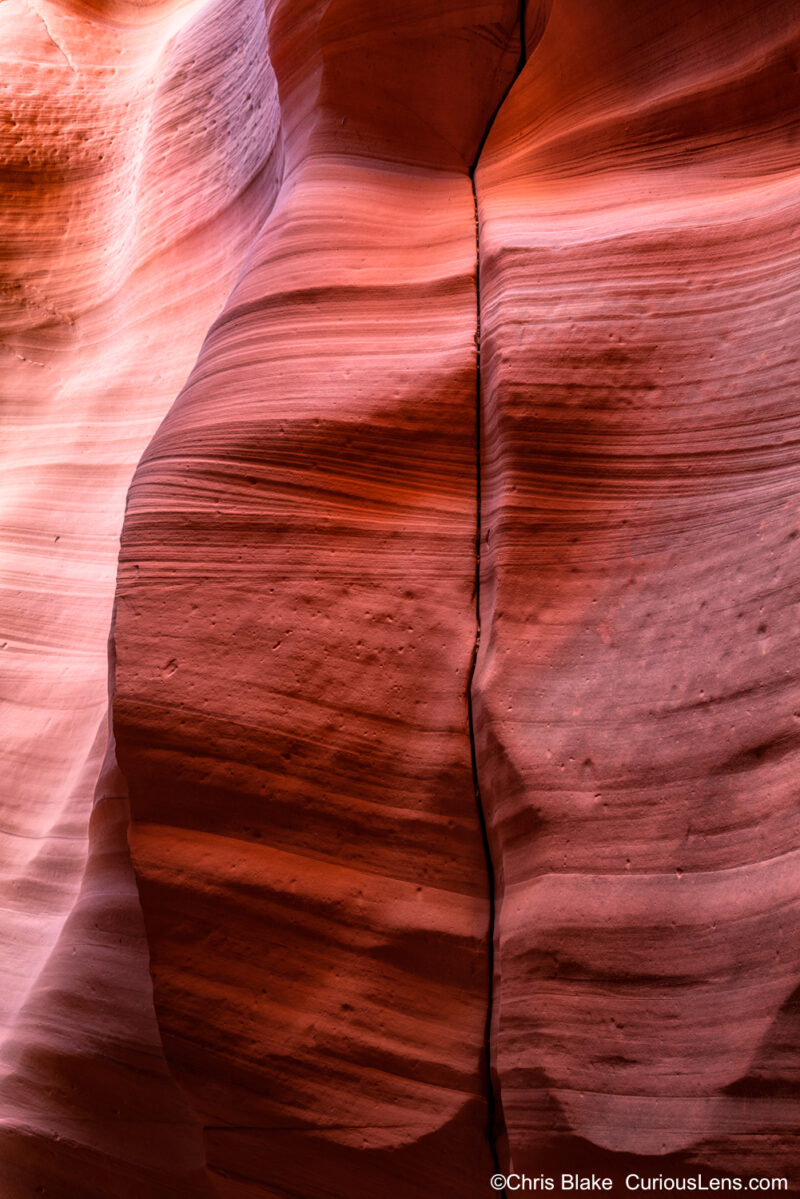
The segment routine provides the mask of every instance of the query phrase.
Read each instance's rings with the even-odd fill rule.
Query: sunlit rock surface
[[[795,3],[529,2],[435,3],[431,0],[219,0],[180,5],[6,0],[0,7],[0,177],[3,691],[0,988],[0,1170],[7,1199],[158,1199],[487,1196],[493,1171],[772,1175],[798,1186],[798,939],[797,405],[800,14]]]
[[[190,370],[208,327],[222,306],[276,191],[279,163],[274,77],[265,50],[265,20],[260,4],[218,3],[199,8],[121,6],[113,12],[8,0],[0,6],[1,174],[0,390],[2,394],[2,698],[0,876],[3,922],[0,944],[0,1060],[0,1171],[3,1195],[29,1197],[39,1185],[60,1196],[162,1195],[191,1192],[181,1163],[189,1153],[202,1161],[200,1141],[191,1151],[167,1129],[172,1116],[154,1088],[140,1088],[137,1075],[161,1049],[148,995],[147,955],[124,842],[127,817],[116,800],[89,818],[107,737],[107,647],[124,499],[137,460]],[[118,1048],[139,1039],[142,1060],[121,1071]]]

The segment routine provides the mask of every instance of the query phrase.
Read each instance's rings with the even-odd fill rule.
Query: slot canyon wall
[[[783,1178],[800,1194],[800,877],[798,603],[799,563],[800,6],[793,0],[604,0],[189,0],[2,0],[1,236],[3,805],[0,815],[0,1173],[3,1199],[296,1199],[488,1197],[493,1173],[602,1173],[624,1194],[624,1177]]]

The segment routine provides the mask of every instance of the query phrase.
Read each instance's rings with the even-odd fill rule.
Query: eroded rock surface
[[[125,494],[137,460],[184,381],[275,194],[280,165],[274,80],[265,48],[266,25],[260,5],[227,2],[191,7],[121,5],[114,10],[8,0],[0,6],[4,116],[0,134],[2,281],[0,288],[0,385],[3,417],[2,592],[3,735],[0,750],[0,889],[4,924],[0,948],[0,1027],[2,1031],[0,1170],[4,1197],[26,1199],[37,1192],[81,1196],[194,1194],[183,1166],[192,1155],[203,1163],[199,1131],[192,1149],[175,1126],[188,1120],[173,1084],[174,1116],[158,1087],[141,1084],[139,1075],[165,1070],[148,991],[147,953],[127,857],[124,808],[115,794],[91,819],[92,799],[107,743],[107,644]]]
[[[480,13],[414,11],[393,29],[388,6],[311,6],[300,31],[293,6],[279,6],[270,17],[270,50],[277,71],[287,168],[277,202],[183,392],[143,458],[131,490],[122,551],[115,639],[119,656],[115,708],[119,761],[131,788],[131,845],[150,940],[157,1007],[169,1063],[207,1124],[208,1161],[226,1195],[246,1194],[255,1182],[312,1196],[401,1185],[408,1195],[455,1184],[463,1195],[484,1194],[491,1169],[485,1061],[490,907],[485,857],[472,774],[466,696],[475,636],[476,372],[475,217],[467,168],[515,61],[514,10],[499,3]],[[465,102],[455,85],[470,67],[485,84]],[[420,74],[408,79],[406,62],[418,59]]]
[[[492,1171],[782,1175],[798,1187],[797,665],[797,258],[800,20],[795,3],[553,3],[228,0],[183,5],[5,0],[0,9],[9,121],[2,135],[4,505],[5,723],[3,744],[0,1151],[5,1195],[92,1199],[487,1195]],[[108,734],[106,644],[118,564],[110,675],[115,736]]]
[[[793,653],[798,626],[797,365],[798,189],[798,11],[787,4],[604,6],[557,2],[492,132],[476,174],[480,212],[483,411],[481,644],[474,699],[480,779],[498,882],[493,1052],[511,1158],[522,1169],[558,1158],[617,1168],[611,1155],[643,1155],[639,1170],[677,1170],[694,1161],[735,1173],[791,1174],[797,1151],[796,1067],[787,1066],[786,1043],[797,1046],[798,824],[796,781],[800,694]]]

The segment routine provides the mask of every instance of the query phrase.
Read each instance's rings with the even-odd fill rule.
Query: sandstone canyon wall
[[[798,371],[800,9],[795,2],[508,0],[218,0],[140,5],[121,0],[3,0],[2,297],[4,696],[2,855],[0,1194],[93,1199],[489,1196],[492,1173],[602,1172],[624,1192],[624,1176],[780,1177],[800,1189],[798,833]]]
[[[475,682],[476,741],[499,898],[493,1052],[511,1155],[529,1168],[553,1154],[627,1170],[626,1155],[660,1155],[659,1170],[697,1162],[736,1173],[790,1173],[797,1156],[798,819],[797,516],[798,158],[800,11],[784,4],[594,6],[559,2],[491,133],[475,175],[480,212],[483,412],[481,650]]]

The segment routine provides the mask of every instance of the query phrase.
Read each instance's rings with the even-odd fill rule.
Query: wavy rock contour
[[[0,872],[7,934],[0,948],[2,1171],[8,1196],[153,1197],[488,1194],[493,1171],[641,1173],[792,1176],[797,1156],[797,672],[792,660],[797,598],[796,216],[800,16],[789,1],[592,6],[584,0],[364,3],[359,0],[222,0],[184,5],[6,0],[0,8],[10,119],[2,136],[4,268],[0,320],[7,463],[2,526],[7,706]]]

